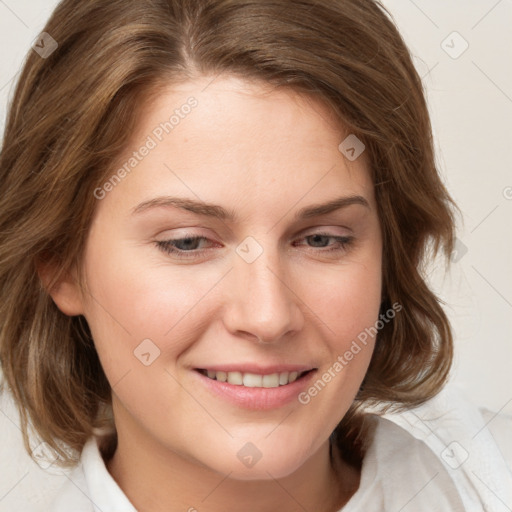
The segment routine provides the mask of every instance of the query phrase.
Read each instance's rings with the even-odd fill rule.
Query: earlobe
[[[81,291],[76,279],[71,272],[63,274],[54,282],[55,270],[50,265],[40,262],[36,264],[38,274],[44,287],[60,311],[69,316],[76,316],[84,313],[83,303]]]

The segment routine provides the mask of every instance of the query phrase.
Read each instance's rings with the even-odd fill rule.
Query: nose
[[[301,308],[301,300],[294,290],[294,283],[290,279],[290,273],[285,271],[276,251],[272,251],[267,247],[255,261],[248,263],[235,254],[234,270],[230,278],[231,287],[228,304],[224,320],[226,328],[235,336],[243,336],[265,343],[274,343],[302,329],[304,319]]]

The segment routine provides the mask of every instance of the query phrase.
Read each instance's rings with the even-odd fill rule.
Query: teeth
[[[248,373],[243,374],[243,385],[246,387],[262,387],[262,382],[263,378],[261,375],[257,375]]]
[[[227,380],[227,373],[225,372],[220,371],[218,372],[213,372],[217,374],[213,376],[219,381],[224,382],[228,381]]]
[[[275,388],[294,382],[296,380],[306,372],[296,372],[298,371],[276,373],[267,375],[263,375],[248,373],[242,373],[237,371],[229,372],[206,370],[208,371],[201,370],[201,372],[210,378],[222,382],[227,382],[234,385],[242,385],[246,387],[252,387]]]
[[[279,385],[286,385],[288,382],[288,377],[289,377],[286,372],[279,374]]]
[[[243,376],[241,372],[228,372],[227,375],[227,381],[229,384],[238,385],[242,385],[243,383]]]
[[[279,375],[280,374],[276,373],[275,374],[265,375],[261,377],[261,386],[267,388],[278,387],[279,385]],[[244,380],[244,386],[245,384],[245,378]]]

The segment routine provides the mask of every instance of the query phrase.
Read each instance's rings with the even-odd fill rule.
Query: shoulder
[[[26,451],[21,434],[21,423],[18,411],[8,390],[4,389],[0,391],[0,430],[2,437],[0,444],[0,510],[7,510],[11,512],[48,512],[48,504],[67,480],[66,476],[70,471],[61,468],[57,468],[51,459],[46,458],[46,451],[44,443],[38,445],[36,441],[32,448],[37,464]]]
[[[377,512],[397,510],[404,512],[431,512],[434,502],[436,512],[462,512],[466,510],[459,490],[439,459],[426,444],[389,418],[371,415],[367,418],[372,424],[371,441],[363,460],[359,489],[344,508],[342,512],[354,512],[362,510],[369,512]]]
[[[105,512],[136,512],[134,507],[109,473],[104,462],[99,446],[104,439],[96,437],[91,437],[84,446],[79,464],[69,476],[67,481],[56,496],[49,510],[53,512],[92,512],[100,511]]]
[[[70,474],[68,478],[61,488],[56,492],[54,497],[48,508],[48,512],[69,512],[71,509],[74,512],[95,512],[96,510],[88,495],[87,483],[81,462]]]
[[[98,510],[105,512],[113,510],[133,512],[133,508],[125,503],[126,499],[106,470],[95,439],[91,438],[84,447],[80,461],[73,469],[62,468],[51,458],[43,443],[32,448],[37,464],[26,451],[22,439],[19,414],[9,391],[4,389],[0,393],[0,431],[2,435],[0,446],[0,510],[14,512],[92,512]],[[114,503],[110,507],[109,499]],[[102,506],[105,502],[108,506]]]
[[[512,471],[512,416],[493,412],[485,408],[480,408],[480,411],[484,420],[488,430],[492,436],[506,463],[508,468]]]
[[[391,445],[397,446],[399,436],[407,443],[408,450],[413,450],[415,456],[428,457],[431,464],[438,464],[442,472],[447,474],[453,482],[467,510],[507,510],[503,504],[512,504],[511,444],[512,421],[510,417],[481,410],[466,398],[461,391],[450,386],[433,399],[421,406],[401,413],[388,414],[381,418],[380,439],[388,438]],[[402,459],[411,457],[409,453],[404,452]]]

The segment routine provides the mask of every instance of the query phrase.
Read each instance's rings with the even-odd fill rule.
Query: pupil
[[[318,242],[318,239],[324,239],[325,242],[328,237],[324,235],[320,235],[316,234],[318,235],[312,235],[311,238],[313,238],[314,242],[314,243]],[[319,246],[324,247],[325,247],[326,244],[322,244]]]
[[[180,248],[185,249],[193,249],[197,247],[190,247],[191,244],[193,246],[199,242],[200,241],[196,238],[197,239],[191,238],[186,238],[177,243],[179,243],[179,245],[185,246]]]

